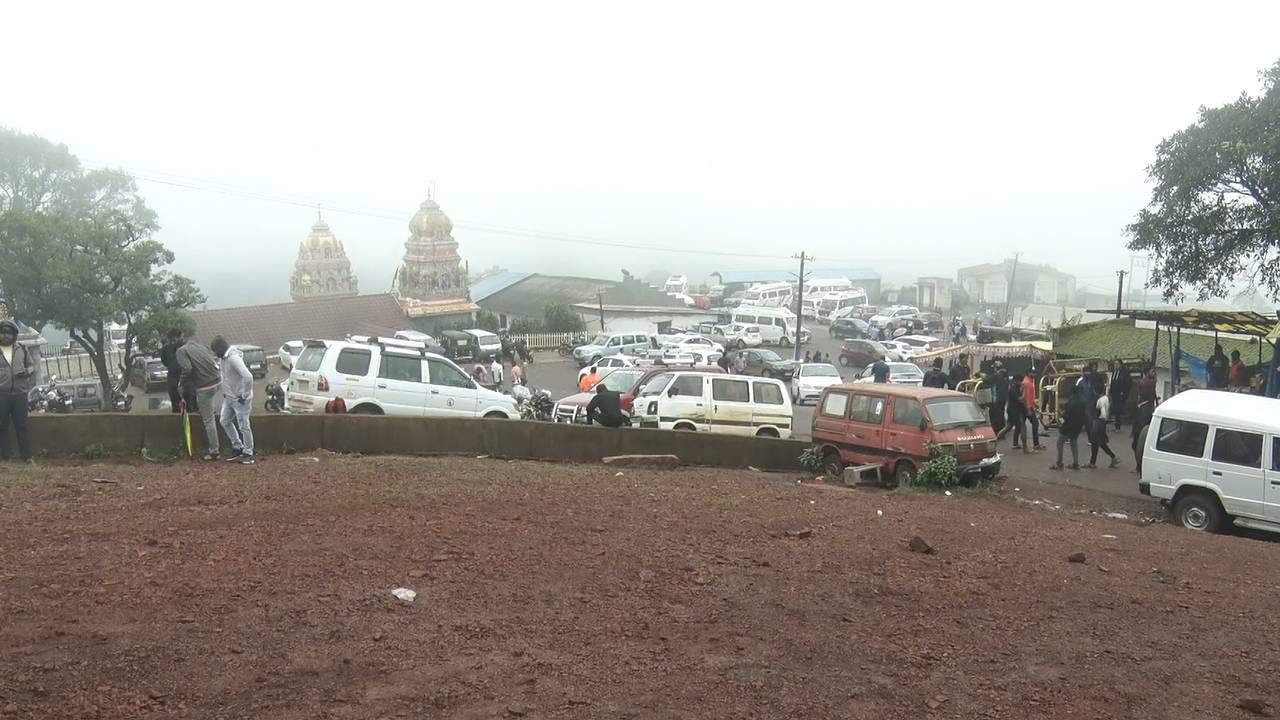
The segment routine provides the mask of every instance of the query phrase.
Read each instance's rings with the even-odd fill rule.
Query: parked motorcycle
[[[528,420],[549,421],[553,420],[554,404],[549,391],[532,389],[522,385],[518,385],[512,388],[512,395],[516,400],[521,419]]]
[[[132,408],[133,395],[127,392],[128,386],[128,379],[127,375],[119,374],[112,392],[112,409],[117,412],[130,412]]]
[[[46,412],[69,413],[74,410],[74,399],[70,391],[57,385],[57,375],[50,377],[50,382],[44,392],[44,404]]]
[[[561,343],[558,349],[558,354],[562,357],[567,357],[571,355],[574,349],[578,347],[586,344],[586,339],[582,336],[577,336],[571,341],[566,341]]]
[[[266,392],[265,408],[267,412],[274,413],[281,412],[285,407],[286,400],[284,388],[279,381],[273,381],[267,384],[265,392]]]

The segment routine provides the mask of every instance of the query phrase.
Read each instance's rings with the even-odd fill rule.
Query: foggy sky
[[[896,283],[1022,252],[1026,262],[1049,262],[1099,288],[1114,287],[1114,270],[1130,267],[1121,230],[1148,198],[1145,170],[1160,139],[1193,121],[1198,106],[1220,104],[1259,89],[1257,73],[1279,58],[1280,3],[1126,2],[1057,4],[1003,3],[479,3],[166,3],[92,4],[48,2],[6,6],[0,123],[64,143],[88,165],[111,165],[139,174],[394,216],[394,220],[329,212],[325,218],[346,246],[364,293],[388,289],[414,211],[432,183],[470,266],[617,277],[619,269],[684,271],[697,281],[716,269],[789,266],[790,262],[584,246],[483,232],[479,224],[645,245],[787,256],[804,249],[829,267],[868,264]],[[161,219],[160,239],[177,253],[176,269],[195,278],[216,306],[288,300],[288,275],[315,210],[141,181],[140,188]]]

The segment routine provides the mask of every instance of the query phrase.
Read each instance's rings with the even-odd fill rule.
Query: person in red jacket
[[[1229,369],[1229,378],[1228,383],[1230,388],[1247,388],[1249,384],[1248,379],[1248,367],[1242,362],[1239,350],[1233,350],[1231,353],[1231,363]]]
[[[1037,411],[1037,389],[1034,375],[1029,372],[1023,376],[1022,385],[1022,399],[1026,408],[1026,418],[1031,424],[1034,449],[1038,451],[1044,449],[1040,441],[1038,416]]]

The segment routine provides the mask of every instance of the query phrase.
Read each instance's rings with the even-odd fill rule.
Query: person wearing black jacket
[[[32,451],[27,420],[28,410],[28,397],[33,385],[36,374],[35,361],[24,346],[18,343],[19,328],[16,323],[8,319],[0,319],[0,460],[8,460],[10,456],[8,438],[8,427],[12,425],[16,439],[19,455],[24,462],[32,463]]]
[[[922,383],[924,387],[928,387],[944,389],[952,389],[950,378],[942,369],[943,362],[942,358],[935,358],[931,369],[925,373]]]
[[[621,412],[620,394],[610,390],[601,382],[596,387],[596,393],[587,406],[586,411],[586,419],[588,426],[595,422],[606,427],[617,428],[625,424],[626,416]]]
[[[968,380],[971,376],[971,371],[969,367],[967,355],[961,353],[955,363],[950,366],[950,380],[952,389],[958,389],[960,381]]]
[[[1073,392],[1069,398],[1063,410],[1062,421],[1057,446],[1056,462],[1050,469],[1059,470],[1064,469],[1063,460],[1063,450],[1065,445],[1070,444],[1073,461],[1069,469],[1079,470],[1079,462],[1078,437],[1085,425],[1087,419],[1081,395]]]
[[[1120,431],[1122,418],[1127,412],[1127,404],[1133,385],[1132,377],[1126,365],[1122,362],[1117,361],[1113,370],[1108,391],[1110,398],[1111,411],[1115,421],[1115,428]]]
[[[1134,455],[1137,474],[1141,475],[1142,470],[1143,446],[1146,437],[1144,431],[1151,423],[1155,407],[1155,400],[1141,399],[1136,407],[1132,426],[1131,447]]]

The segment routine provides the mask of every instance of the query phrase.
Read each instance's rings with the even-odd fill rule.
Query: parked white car
[[[945,344],[940,339],[935,337],[922,335],[905,335],[894,339],[893,341],[909,347],[914,357],[914,355],[930,352],[943,346]]]
[[[810,399],[816,401],[821,394],[823,389],[832,385],[840,384],[842,380],[838,370],[835,366],[827,363],[804,363],[797,366],[793,377],[790,383],[792,401],[796,404],[803,404]]]
[[[293,367],[294,362],[301,353],[304,347],[303,341],[299,340],[285,342],[278,351],[278,357],[279,363],[282,369],[288,370]]]
[[[677,353],[695,351],[701,351],[705,353],[717,352],[724,353],[724,346],[700,335],[679,335],[668,338],[662,345],[663,352],[673,351]]]
[[[760,327],[756,325],[733,323],[726,325],[718,326],[714,337],[719,340],[725,348],[742,349],[748,347],[760,347],[764,342]]]
[[[892,321],[901,320],[918,316],[920,312],[919,309],[913,306],[891,306],[893,307],[884,308],[877,314],[872,316],[869,321],[872,326],[883,327]]]
[[[633,410],[641,428],[654,428],[699,431],[763,437],[790,438],[792,434],[792,406],[787,400],[787,389],[781,381],[768,378],[751,378],[710,373],[677,371],[652,377],[635,401]]]
[[[887,362],[890,371],[889,378],[889,384],[917,386],[922,386],[923,380],[923,372],[917,365],[907,362]],[[873,365],[869,365],[859,373],[854,383],[874,383]]]
[[[897,362],[907,362],[915,353],[915,349],[911,346],[896,340],[889,340],[885,341],[878,341],[881,346],[885,348],[886,354],[886,359]]]
[[[1236,526],[1280,533],[1280,400],[1239,393],[1205,390],[1187,390],[1167,400],[1156,408],[1151,423],[1139,436],[1141,474],[1138,491],[1158,499],[1171,508],[1174,519],[1185,528],[1213,532]]]
[[[307,341],[290,373],[287,392],[289,411],[298,413],[325,412],[328,401],[341,398],[349,413],[427,417],[519,418],[515,400],[509,396],[477,386],[468,374],[447,358],[426,351],[424,347],[412,348],[409,341],[373,338],[365,342],[339,341]]]
[[[637,363],[637,358],[633,356],[623,355],[614,355],[603,358],[593,365],[603,374],[607,370],[622,367],[635,367]],[[587,366],[579,370],[578,375],[579,382],[590,370],[591,366]]]

